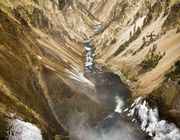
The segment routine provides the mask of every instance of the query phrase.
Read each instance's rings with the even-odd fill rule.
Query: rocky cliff
[[[97,46],[96,59],[99,64],[106,65],[110,69],[121,76],[124,77],[129,84],[135,96],[141,96],[146,97],[154,104],[160,108],[160,113],[167,119],[172,118],[179,126],[178,119],[180,115],[179,96],[180,89],[179,84],[179,70],[180,46],[179,21],[180,17],[179,12],[179,1],[142,1],[139,0],[135,1],[114,1],[112,4],[112,9],[104,11],[102,15],[98,14],[102,12],[93,13],[103,22],[102,31],[95,38],[93,43]],[[110,4],[106,2],[108,9]],[[99,5],[103,4],[100,1]]]
[[[160,116],[174,122],[179,126],[180,110],[180,69],[180,33],[180,2],[177,0],[127,0],[57,0],[1,0],[0,3],[0,119],[3,123],[0,124],[0,138],[5,139],[9,120],[17,118],[36,124],[42,131],[44,139],[52,139],[56,135],[62,135],[62,138],[66,139],[69,131],[68,124],[68,118],[75,112],[88,111],[92,120],[97,119],[96,113],[104,114],[108,109],[99,105],[96,96],[96,90],[94,84],[84,77],[84,57],[85,49],[80,43],[83,39],[93,37],[92,44],[96,47],[95,56],[96,62],[100,68],[102,66],[119,75],[129,86],[133,93],[133,97],[142,96],[148,100],[152,106],[157,106],[160,110]]]

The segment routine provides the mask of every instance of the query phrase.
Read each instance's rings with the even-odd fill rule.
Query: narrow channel
[[[112,108],[113,111],[100,122],[93,130],[84,137],[83,136],[79,139],[86,140],[120,140],[124,138],[126,140],[147,140],[151,138],[145,133],[145,132],[141,130],[140,126],[138,123],[134,123],[132,122],[132,118],[127,116],[127,113],[122,111],[129,107],[128,99],[132,98],[131,97],[131,92],[128,88],[117,75],[104,69],[100,69],[95,66],[94,59],[95,47],[90,44],[92,38],[84,40],[82,42],[86,50],[85,69],[85,75],[89,80],[93,82],[96,87],[96,94],[97,98],[103,106],[108,106],[106,107]]]

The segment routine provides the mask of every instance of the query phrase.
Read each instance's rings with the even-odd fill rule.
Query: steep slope
[[[167,3],[155,2],[150,4],[152,8],[149,10],[145,7],[141,1],[135,4],[139,6],[130,5],[130,3],[119,16],[125,16],[117,19],[111,23],[109,28],[108,28],[94,41],[97,47],[97,57],[100,58],[99,61],[105,61],[109,63],[113,67],[117,69],[121,68],[120,64],[127,65],[125,69],[129,69],[129,74],[131,78],[139,76],[140,79],[135,79],[141,82],[143,86],[147,86],[150,88],[149,90],[145,89],[146,92],[151,92],[150,90],[153,90],[153,87],[149,87],[150,82],[154,81],[158,76],[161,80],[160,73],[161,77],[179,57],[179,43],[178,45],[179,34],[177,33],[178,25],[178,15],[179,17],[178,10],[179,4],[170,5],[169,7],[165,7]],[[152,46],[157,46],[156,51],[162,53],[166,53],[165,57],[161,60],[162,64],[167,64],[162,68],[158,68],[158,66],[154,70],[147,73],[138,73],[139,70],[138,65],[143,59],[146,55],[150,48],[154,47]],[[145,78],[151,73],[155,73],[158,75],[149,76],[154,79]],[[168,45],[172,46],[170,51],[168,51]],[[173,16],[174,21],[169,19]],[[140,93],[144,93],[144,91],[137,91]],[[162,67],[161,63],[158,64]],[[174,56],[172,58],[172,52]],[[143,81],[143,79],[149,81]],[[167,57],[168,59],[169,62],[167,62]],[[158,70],[159,75],[157,73]],[[133,69],[133,71],[130,70]]]
[[[62,138],[66,140],[69,131],[68,124],[69,118],[78,112],[88,112],[92,120],[97,120],[96,113],[103,114],[109,110],[98,104],[98,101],[94,84],[84,77],[84,58],[85,48],[79,43],[84,39],[93,37],[92,44],[96,47],[95,58],[98,67],[105,67],[111,71],[118,74],[129,86],[133,92],[133,96],[132,100],[139,96],[146,98],[151,106],[158,106],[161,117],[174,122],[180,127],[180,100],[179,69],[180,49],[180,36],[179,32],[180,16],[179,12],[180,6],[179,0],[127,0],[34,0],[20,0],[16,1],[8,0],[2,0],[0,3],[0,119],[3,123],[0,126],[0,139],[4,139],[9,128],[9,121],[20,119],[35,124],[42,130],[43,138],[48,139],[53,139],[53,136],[63,135]]]
[[[49,0],[37,1],[12,1],[6,0],[0,2],[0,45],[0,91],[1,95],[0,102],[0,112],[1,120],[5,122],[6,125],[2,126],[0,133],[1,139],[4,139],[8,125],[8,120],[19,118],[36,124],[42,131],[45,139],[52,139],[52,135],[60,134],[66,136],[68,131],[67,126],[67,122],[70,116],[78,109],[89,112],[90,115],[94,120],[96,112],[103,112],[104,109],[95,102],[96,100],[94,85],[83,76],[84,66],[84,53],[85,49],[80,45],[79,41],[93,33],[92,29],[90,27],[95,20],[85,9],[79,8],[80,4],[73,2],[69,5],[66,3],[62,10],[58,3],[59,2]],[[86,103],[86,106],[81,106],[82,101]],[[97,108],[96,110],[92,110],[91,108]]]
[[[103,17],[104,13],[97,12],[103,15],[95,15],[100,19],[98,20],[104,22],[102,29],[93,41],[94,46],[96,46],[96,57],[97,63],[104,65],[109,69],[120,75],[129,85],[134,93],[134,96],[152,97],[155,103],[160,109],[160,114],[167,119],[170,118],[174,120],[180,126],[178,119],[180,115],[179,96],[179,72],[175,75],[176,80],[171,77],[167,77],[168,73],[173,69],[176,69],[174,64],[177,63],[180,58],[180,49],[179,18],[180,20],[179,10],[180,6],[179,1],[144,1],[138,0],[134,1],[128,0],[130,1],[116,1],[115,5],[112,1],[113,9],[106,11],[107,19]]]

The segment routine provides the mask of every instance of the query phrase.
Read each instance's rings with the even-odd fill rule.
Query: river
[[[100,122],[98,126],[93,130],[93,134],[90,134],[89,137],[83,138],[81,139],[86,140],[110,140],[108,139],[115,140],[120,140],[124,138],[126,140],[147,140],[150,138],[144,131],[143,132],[138,124],[139,123],[134,123],[132,122],[132,118],[128,117],[126,112],[122,111],[129,107],[128,101],[131,97],[131,92],[128,88],[117,75],[104,69],[102,70],[98,68],[96,68],[94,61],[94,59],[95,47],[90,44],[91,39],[87,39],[82,42],[86,50],[85,72],[85,76],[96,85],[96,92],[97,98],[103,106],[107,106],[108,107],[113,108],[114,111],[113,111]]]
[[[86,49],[85,70],[85,74],[86,78],[93,82],[96,87],[96,94],[97,98],[101,104],[101,105],[113,108],[112,112],[104,118],[102,120],[98,125],[92,128],[82,127],[84,128],[80,130],[84,133],[79,132],[77,140],[137,140],[180,140],[180,130],[172,123],[170,123],[165,120],[160,120],[159,117],[157,108],[152,109],[145,100],[140,97],[135,100],[133,104],[128,103],[130,98],[132,94],[127,85],[123,83],[119,76],[115,74],[104,69],[96,68],[94,61],[95,51],[95,47],[90,43],[93,38],[89,38],[91,39],[86,39],[82,41],[82,43]]]

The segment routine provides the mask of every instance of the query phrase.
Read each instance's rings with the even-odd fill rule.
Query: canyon
[[[121,136],[125,139],[135,140],[134,134],[142,134],[142,139],[150,139],[154,137],[155,140],[178,140],[180,137],[180,108],[180,0],[174,0],[73,0],[1,0],[0,3],[0,139],[19,140],[19,139],[32,140],[50,139],[61,140],[71,139],[94,140],[105,140],[109,138],[113,135],[118,135],[112,140],[117,140]],[[96,136],[95,127],[100,125],[106,119],[111,121],[118,120],[120,126],[127,126],[119,132],[119,126],[112,127],[114,131],[107,132],[109,136],[100,138]],[[136,132],[128,139],[126,133]],[[162,129],[157,130],[156,125],[160,128],[172,128],[165,131]],[[122,98],[126,105],[121,103]],[[136,129],[130,130],[131,127]]]

